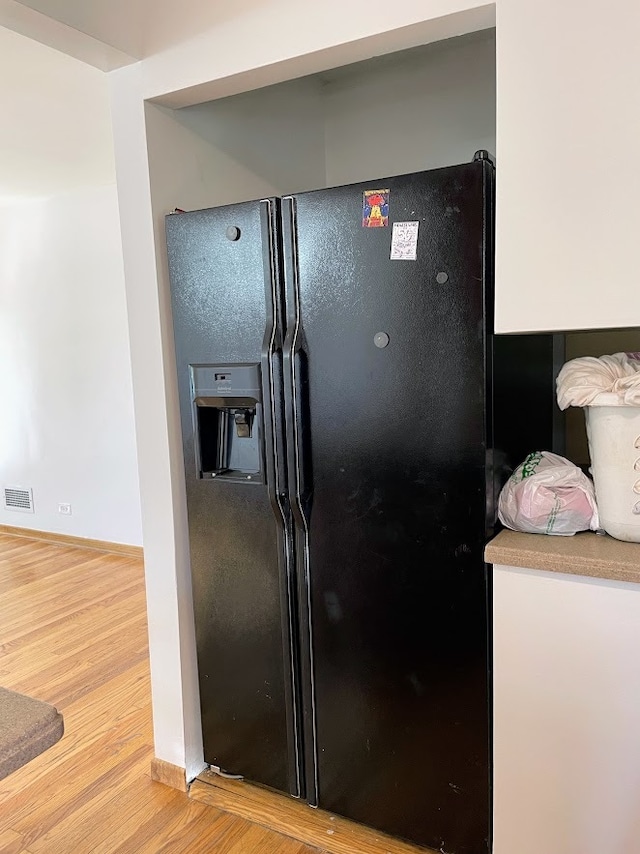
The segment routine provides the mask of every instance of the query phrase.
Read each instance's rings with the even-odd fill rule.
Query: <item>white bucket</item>
[[[585,407],[586,424],[591,458],[591,469],[593,476],[601,526],[606,532],[616,539],[633,542],[640,542],[640,406],[610,405],[619,398],[614,394],[600,394],[593,405]]]

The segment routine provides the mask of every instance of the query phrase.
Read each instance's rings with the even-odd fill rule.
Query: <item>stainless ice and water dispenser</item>
[[[260,365],[190,365],[193,408],[196,464],[199,477],[205,479],[217,478],[235,481],[263,482],[263,455],[262,450],[263,418]]]

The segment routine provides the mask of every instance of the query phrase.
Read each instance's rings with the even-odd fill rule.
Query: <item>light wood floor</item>
[[[177,854],[181,852],[231,854],[316,854],[320,851],[247,820],[202,803],[149,779],[152,739],[142,561],[138,559],[31,540],[0,534],[0,684],[54,704],[64,714],[66,734],[58,744],[0,783],[0,853],[5,854]]]

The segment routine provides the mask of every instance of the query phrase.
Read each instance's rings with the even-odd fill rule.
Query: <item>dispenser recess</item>
[[[263,416],[260,371],[260,365],[233,364],[229,365],[190,365],[196,464],[198,475],[201,479],[218,479],[259,483],[263,483]]]

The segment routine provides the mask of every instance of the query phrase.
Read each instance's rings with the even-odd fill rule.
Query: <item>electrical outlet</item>
[[[71,515],[72,511],[71,504],[67,503],[58,503],[58,512],[63,515]]]

